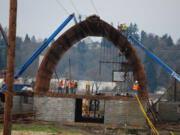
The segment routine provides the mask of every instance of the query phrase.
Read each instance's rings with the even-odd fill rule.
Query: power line
[[[70,0],[71,3],[76,12],[79,14],[79,12],[76,7],[72,0]]]
[[[67,14],[69,15],[69,12],[68,11],[62,4],[59,0],[56,0],[56,1],[58,4],[66,13]]]
[[[77,13],[79,15],[80,15],[79,12],[76,7],[72,0],[70,0],[71,3],[73,7]],[[92,32],[87,23],[86,21],[85,24],[88,30],[92,33]],[[81,26],[80,27],[85,34],[88,32],[85,32]]]
[[[94,0],[90,0],[92,5],[98,15],[98,12],[96,7],[93,1]]]

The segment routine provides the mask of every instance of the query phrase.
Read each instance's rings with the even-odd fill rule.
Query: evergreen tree
[[[0,43],[2,39],[2,37],[1,32],[0,34]]]
[[[139,38],[138,29],[138,28],[137,24],[130,23],[129,28],[128,26],[128,30],[129,34],[136,38],[138,41],[140,37]]]
[[[170,35],[167,40],[167,45],[169,46],[173,46],[174,44],[172,39]]]
[[[145,42],[144,41],[147,37],[147,36],[146,32],[142,30],[141,33],[141,42]]]
[[[16,49],[19,50],[21,49],[22,42],[22,38],[20,37],[16,37]]]
[[[29,36],[27,35],[29,34],[26,34],[24,42],[26,43],[31,41]]]
[[[165,41],[167,46],[173,46],[174,44],[172,39],[170,35],[169,37],[168,34],[164,34],[161,38],[161,40],[164,40]]]
[[[156,78],[157,73],[156,69],[156,65],[150,56],[146,55],[145,58],[145,63],[144,61],[145,66],[146,80],[147,78],[148,91],[152,93],[154,93],[155,89],[156,91],[157,85],[157,76]]]
[[[146,75],[147,83],[149,92],[154,93],[155,89],[156,91],[157,85],[157,77],[156,64],[155,62],[149,55],[145,54],[144,65],[144,67]],[[142,31],[141,34],[141,42],[147,47],[148,51],[149,49],[152,53],[153,51],[156,47],[158,44],[158,37],[153,35],[154,34],[148,34],[147,36],[146,32]]]
[[[34,35],[33,35],[31,39],[32,44],[33,43],[36,43],[36,39]]]
[[[48,38],[44,38],[43,42],[45,42],[47,39]]]
[[[101,44],[107,48],[110,48],[115,45],[110,41],[105,38],[102,38]]]
[[[180,45],[180,37],[177,41],[177,44],[175,45]]]
[[[85,43],[84,41],[80,41],[77,45],[77,48],[80,54],[81,52],[83,54],[87,52],[88,48],[88,47]]]
[[[16,37],[16,52],[15,63],[15,67],[19,67],[21,65],[22,57],[21,46],[22,48],[22,38],[20,37]]]

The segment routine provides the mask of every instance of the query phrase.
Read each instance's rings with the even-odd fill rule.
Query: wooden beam
[[[46,93],[42,92],[38,92],[34,93],[34,96],[41,97],[50,97],[63,98],[67,98],[82,99],[89,99],[104,100],[115,100],[130,101],[136,101],[136,98],[131,96],[127,97],[128,96],[114,96],[98,95],[84,95],[68,94],[63,93],[49,92],[44,92]]]
[[[5,33],[3,30],[1,23],[0,26],[0,31],[4,39],[6,46],[9,47],[8,41]]]

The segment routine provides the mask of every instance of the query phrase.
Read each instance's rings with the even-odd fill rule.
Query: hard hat
[[[135,82],[136,83],[138,83],[137,79]]]

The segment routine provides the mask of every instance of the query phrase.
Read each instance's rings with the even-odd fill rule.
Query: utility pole
[[[69,56],[69,79],[71,82],[71,61]]]
[[[9,30],[8,37],[9,45],[10,45],[8,49],[7,65],[6,84],[5,99],[4,119],[4,126],[3,135],[11,135],[12,117],[11,110],[12,112],[13,100],[13,93],[14,75],[14,66],[15,54],[16,36],[16,25],[17,7],[17,0],[10,0],[10,7],[9,26]]]
[[[71,88],[71,65],[70,56],[69,59],[69,83],[70,89],[69,93],[71,94],[72,93]]]
[[[177,80],[175,78],[174,87],[174,100],[176,103],[177,100],[177,98],[176,93],[177,95],[176,88]]]

